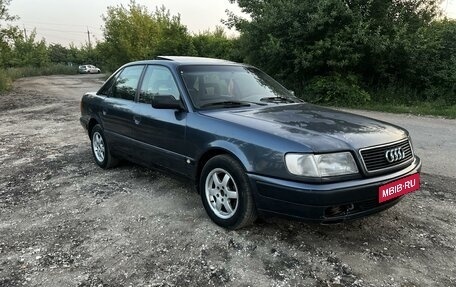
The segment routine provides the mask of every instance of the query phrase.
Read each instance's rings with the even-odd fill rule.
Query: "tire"
[[[199,189],[204,208],[211,219],[218,225],[228,229],[238,229],[252,224],[257,219],[257,213],[249,181],[243,167],[234,159],[227,155],[220,155],[212,158],[207,162],[203,168],[199,182]]]
[[[109,146],[105,138],[102,127],[98,124],[93,127],[91,134],[91,147],[93,156],[97,165],[104,169],[108,169],[113,167],[118,164],[118,160],[110,154]]]

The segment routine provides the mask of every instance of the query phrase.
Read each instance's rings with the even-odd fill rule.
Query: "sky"
[[[21,18],[14,23],[29,33],[36,27],[37,39],[45,38],[47,43],[57,43],[67,46],[72,43],[78,46],[87,43],[88,39],[87,31],[90,31],[90,41],[103,40],[102,24],[103,25],[102,15],[106,13],[108,6],[116,6],[121,4],[128,5],[129,0],[32,0],[12,0],[9,8],[10,14],[19,16]],[[229,10],[237,14],[241,14],[239,7],[235,4],[230,4],[228,0],[136,0],[137,3],[148,7],[149,11],[153,11],[155,7],[163,5],[174,15],[180,14],[182,23],[186,25],[190,32],[196,33],[210,29],[213,30],[217,25],[222,26],[221,19],[227,19],[225,10]],[[443,0],[441,6],[445,15],[450,18],[456,18],[456,0]],[[236,32],[227,30],[227,35],[236,35]]]
[[[102,29],[103,24],[102,15],[106,13],[108,6],[117,6],[121,4],[127,5],[131,2],[127,0],[34,0],[12,0],[9,7],[10,14],[19,16],[21,18],[14,23],[27,31],[28,35],[36,27],[37,39],[45,38],[47,43],[57,43],[67,46],[72,42],[77,46],[87,43],[88,39],[87,29],[90,33],[91,41],[104,39]],[[236,5],[231,3],[227,0],[136,0],[136,3],[146,6],[149,11],[154,11],[156,7],[164,5],[170,11],[171,15],[181,14],[181,23],[185,24],[190,32],[198,33],[209,29],[213,30],[217,25],[225,27],[220,21],[227,18],[225,10],[227,9],[241,15],[240,8]],[[236,31],[227,30],[227,35],[236,35]]]

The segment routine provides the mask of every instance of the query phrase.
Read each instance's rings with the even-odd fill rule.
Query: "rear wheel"
[[[102,127],[98,124],[93,127],[91,134],[91,141],[92,153],[97,164],[99,166],[106,169],[113,167],[119,163],[117,159],[111,155],[108,144],[105,139]]]
[[[250,185],[248,179],[242,166],[236,160],[229,156],[225,155],[219,155],[209,160],[203,168],[199,184],[200,192],[205,209],[209,216],[216,224],[229,229],[238,229],[253,223],[257,217],[257,214]]]

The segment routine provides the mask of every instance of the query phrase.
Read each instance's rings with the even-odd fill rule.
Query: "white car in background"
[[[100,73],[101,71],[100,69],[95,66],[91,65],[80,65],[78,68],[78,72],[81,74],[89,74]]]

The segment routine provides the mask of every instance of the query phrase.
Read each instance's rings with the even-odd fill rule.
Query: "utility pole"
[[[27,31],[24,25],[23,27],[24,37],[25,41],[27,41]]]
[[[88,28],[87,26],[88,43],[90,49],[91,47],[90,32]]]

